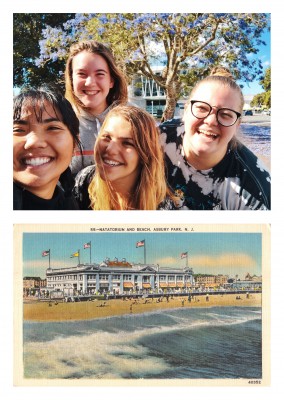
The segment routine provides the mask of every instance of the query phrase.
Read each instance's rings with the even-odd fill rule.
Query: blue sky
[[[266,68],[270,66],[271,62],[271,34],[267,29],[263,34],[261,38],[266,44],[267,45],[261,45],[259,48],[259,52],[256,54],[252,54],[251,57],[252,58],[260,59],[262,62],[264,72]],[[250,83],[247,83],[242,81],[238,81],[237,83],[243,85],[242,91],[244,95],[254,95],[263,92],[263,89],[260,84],[258,80],[255,81]],[[18,94],[19,90],[18,88],[14,88],[14,94]]]
[[[259,51],[256,55],[252,55],[253,58],[260,59],[262,62],[263,67],[264,71],[270,66],[271,62],[271,33],[267,31],[262,35],[262,39],[266,44],[266,46],[263,45],[259,47]],[[243,84],[243,88],[242,90],[244,95],[255,94],[253,95],[260,93],[264,91],[262,87],[260,86],[258,81],[255,81],[251,83],[247,83],[239,81],[238,80],[238,84]]]
[[[51,268],[76,266],[79,258],[70,258],[70,254],[80,250],[80,263],[89,262],[90,256],[89,249],[83,249],[83,244],[91,241],[92,247],[92,262],[100,263],[107,257],[113,260],[116,256],[119,260],[126,258],[128,262],[143,263],[144,257],[144,247],[136,248],[136,241],[146,240],[146,262],[166,267],[184,268],[186,262],[185,258],[181,259],[181,253],[188,252],[188,263],[195,273],[227,274],[231,276],[238,274],[241,279],[247,273],[261,275],[261,233],[206,233],[188,232],[174,233],[170,232],[162,233],[144,232],[126,233],[102,233],[93,232],[89,233],[24,233],[23,240],[23,276],[38,276],[45,277],[45,272],[48,267],[48,257],[42,257],[42,251],[50,249],[51,257]]]

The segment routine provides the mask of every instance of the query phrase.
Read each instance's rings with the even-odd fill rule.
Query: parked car
[[[270,117],[271,113],[271,110],[270,109],[266,109],[262,111],[262,114],[265,115],[269,115]]]
[[[175,117],[171,119],[163,122],[163,125],[174,127],[175,127],[179,126],[183,124],[182,118],[180,117]]]
[[[245,116],[252,116],[253,115],[253,111],[251,110],[246,110],[244,113]]]

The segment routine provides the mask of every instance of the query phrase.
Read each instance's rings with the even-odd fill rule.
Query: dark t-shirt
[[[73,196],[66,196],[61,188],[57,186],[54,193],[53,197],[50,199],[43,199],[24,189],[15,183],[14,183],[13,187],[14,203],[14,210],[77,210],[79,209],[78,205]]]
[[[227,152],[225,156],[217,165],[210,169],[206,170],[197,170],[188,163],[183,154],[182,144],[184,132],[184,125],[181,123],[177,126],[160,125],[161,135],[161,142],[165,153],[166,169],[166,173],[169,185],[175,193],[183,198],[187,207],[192,210],[270,210],[270,184],[271,180],[270,175],[260,160],[246,147],[239,142],[235,145],[229,144]]]

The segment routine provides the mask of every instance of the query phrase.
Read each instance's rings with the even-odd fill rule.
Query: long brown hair
[[[122,105],[116,107],[109,112],[102,126],[94,148],[95,161],[97,165],[102,162],[99,147],[100,136],[104,133],[104,128],[111,117],[119,115],[131,124],[134,144],[139,156],[141,165],[140,175],[133,193],[129,193],[129,199],[122,209],[151,210],[156,210],[169,192],[167,185],[165,176],[163,154],[159,140],[159,130],[153,117],[144,110],[138,107],[129,105]],[[89,188],[89,194],[91,201],[91,207],[96,210],[108,210],[121,209],[110,182],[102,179],[97,168],[94,176]]]
[[[110,90],[106,99],[108,106],[115,102],[118,104],[122,104],[127,102],[128,95],[127,90],[127,82],[122,72],[117,67],[112,53],[107,46],[99,42],[91,40],[86,40],[74,44],[70,47],[70,51],[65,70],[65,85],[66,87],[65,96],[73,106],[78,113],[82,109],[87,109],[84,105],[77,97],[74,92],[72,76],[73,70],[73,58],[82,51],[86,51],[90,53],[97,54],[104,58],[108,65],[110,72],[110,74],[114,82],[114,86]]]

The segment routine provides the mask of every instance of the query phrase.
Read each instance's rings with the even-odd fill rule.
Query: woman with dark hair
[[[74,156],[72,160],[71,168],[74,175],[85,167],[94,163],[93,154],[94,145],[101,125],[110,109],[120,104],[125,104],[128,98],[127,89],[127,83],[125,77],[116,65],[115,60],[110,49],[103,44],[92,40],[88,40],[72,44],[66,66],[65,75],[65,79],[66,91],[65,96],[71,103],[80,121],[80,139],[83,149],[83,159],[79,152],[75,152]]]
[[[191,92],[185,110],[183,120],[179,126],[173,127],[166,123],[160,125],[162,143],[166,157],[167,177],[171,188],[185,200],[185,205],[191,210],[270,210],[270,174],[258,158],[245,146],[238,141],[236,137],[240,124],[244,101],[243,95],[228,69],[221,67],[215,67],[209,76],[198,82]]]
[[[72,195],[73,182],[69,166],[75,146],[80,150],[80,142],[78,138],[79,130],[79,121],[69,102],[58,92],[46,86],[24,90],[14,98],[13,123],[13,169],[14,191],[14,210],[50,210],[79,209]]]

